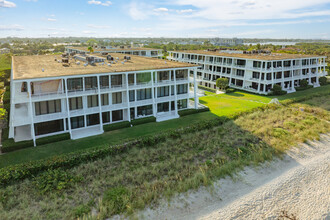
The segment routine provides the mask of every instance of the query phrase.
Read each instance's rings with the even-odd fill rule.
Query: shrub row
[[[131,123],[133,126],[143,124],[152,122],[156,122],[156,118],[154,116],[150,116],[152,117],[149,117],[137,119],[132,120]]]
[[[312,88],[314,87],[312,85],[308,85],[304,87],[295,87],[295,90],[297,91],[301,91]]]
[[[103,128],[105,132],[110,131],[116,130],[118,129],[130,127],[130,122],[126,121],[122,121],[124,122],[113,123],[113,124],[104,125]]]
[[[225,93],[230,93],[235,92],[235,89],[233,88],[227,88],[225,91]]]
[[[204,90],[208,91],[209,92],[216,93],[216,89],[210,88],[205,86],[199,85],[198,84],[198,88]]]
[[[34,146],[32,140],[16,142],[15,143],[14,139],[7,139],[2,142],[2,147],[1,149],[3,153],[6,153]],[[39,137],[36,141],[37,146],[38,145],[42,145],[56,142],[70,139],[70,135],[69,133],[66,133],[62,134],[56,135],[40,138]],[[8,133],[6,132],[7,137],[8,137]]]
[[[7,85],[6,90],[3,95],[3,104],[7,104],[10,103],[10,87],[8,86]]]
[[[193,114],[198,113],[209,111],[209,108],[204,108],[200,109],[187,109],[179,111],[178,113],[180,116],[184,116]]]
[[[4,186],[26,178],[30,178],[41,172],[51,169],[63,168],[68,169],[83,163],[106,157],[110,155],[115,155],[125,151],[132,147],[149,147],[164,141],[168,138],[179,138],[181,135],[206,129],[221,125],[229,119],[224,117],[219,117],[219,118],[194,124],[186,127],[185,128],[173,129],[157,134],[143,137],[132,140],[120,145],[110,146],[99,148],[91,148],[91,149],[74,152],[68,154],[60,155],[45,159],[10,166],[0,169],[0,186]]]

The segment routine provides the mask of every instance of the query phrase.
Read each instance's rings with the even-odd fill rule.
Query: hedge
[[[62,134],[54,135],[46,137],[36,139],[36,143],[37,145],[41,145],[57,142],[65,140],[69,140],[70,138],[70,134],[68,133],[64,133]]]
[[[164,131],[159,134],[152,135],[139,138],[133,140],[129,140],[123,144],[119,145],[103,147],[102,148],[98,147],[56,156],[45,159],[14,165],[13,165],[0,169],[0,186],[5,186],[15,182],[26,178],[30,178],[46,170],[51,169],[63,168],[66,169],[71,168],[80,164],[103,158],[110,155],[115,155],[125,151],[132,147],[149,147],[164,141],[169,138],[179,138],[182,134],[190,133],[218,126],[229,120],[225,117],[219,117],[219,118],[194,124],[184,128],[174,129]]]
[[[6,153],[22,149],[35,146],[34,145],[32,140],[16,142],[11,138],[12,139],[8,139],[2,142],[2,147],[1,149],[3,153]]]
[[[203,112],[209,111],[209,108],[203,108],[201,109],[187,109],[179,111],[178,112],[178,113],[180,116],[184,116],[193,114]]]
[[[152,117],[149,117],[137,119],[132,120],[131,123],[133,126],[143,124],[152,122],[156,122],[156,118],[154,116],[150,116]]]
[[[305,87],[295,87],[295,90],[297,91],[301,91],[312,88],[314,87],[312,85],[308,85]]]
[[[7,139],[2,142],[2,152],[5,153],[6,153],[34,146],[33,144],[33,140],[15,142],[14,139]],[[65,134],[61,134],[45,137],[36,139],[36,144],[38,145],[42,145],[56,142],[70,139],[70,137],[69,133],[63,133]],[[8,133],[6,132],[7,137],[8,137]]]
[[[8,85],[6,88],[6,90],[3,95],[3,103],[6,104],[10,103],[10,89]]]
[[[216,93],[217,90],[215,89],[200,85],[198,85],[198,88],[204,90],[214,93]]]
[[[231,93],[235,92],[235,89],[233,88],[227,88],[225,91],[225,93]]]
[[[126,121],[122,121],[124,122],[120,122],[106,125],[103,126],[104,131],[111,131],[123,128],[126,128],[131,126],[130,123],[131,122]]]

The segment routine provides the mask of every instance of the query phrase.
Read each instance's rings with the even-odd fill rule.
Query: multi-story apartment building
[[[101,47],[94,47],[94,53],[118,53],[130,55],[134,55],[157,58],[162,56],[162,51],[161,49],[141,48],[136,48],[126,47],[126,48],[122,46],[122,47],[117,48]],[[88,48],[86,47],[66,47],[65,50],[68,54],[73,52],[81,54],[89,53]]]
[[[299,80],[306,79],[310,85],[319,86],[319,77],[324,76],[328,73],[325,70],[326,65],[325,56],[293,54],[252,53],[241,51],[169,51],[168,60],[197,64],[202,66],[197,73],[197,79],[201,85],[216,89],[216,79],[222,77],[228,78],[230,87],[257,93],[262,94],[266,94],[270,92],[273,85],[277,84],[281,86],[284,91],[291,92],[295,92],[295,87],[299,86]]]
[[[13,56],[12,61],[11,86],[11,105],[9,137],[16,141],[29,140],[33,139],[34,143],[37,138],[67,132],[74,139],[103,133],[103,125],[151,116],[155,116],[157,121],[179,118],[178,111],[185,108],[198,108],[197,83],[188,76],[193,73],[196,78],[197,66],[190,64],[136,56],[127,56],[123,54],[113,54],[105,56],[98,54],[70,56],[66,54],[61,56],[48,55],[30,56]],[[194,92],[189,93],[189,84],[194,84],[195,88]],[[191,97],[195,97],[195,102],[189,101]]]

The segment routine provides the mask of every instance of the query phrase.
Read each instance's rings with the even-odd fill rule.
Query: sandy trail
[[[248,167],[238,174],[234,179],[228,178],[222,179],[215,183],[213,188],[201,188],[197,191],[190,192],[176,196],[170,203],[162,201],[159,207],[152,209],[146,209],[138,213],[136,217],[140,219],[278,219],[283,211],[295,216],[299,219],[330,219],[330,135],[322,135],[320,141],[314,141],[307,144],[302,144],[297,148],[291,149],[285,156],[283,160],[276,160],[266,163],[259,167],[255,168]]]

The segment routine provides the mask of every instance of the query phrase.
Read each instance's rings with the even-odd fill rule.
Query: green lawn
[[[52,156],[71,152],[88,148],[107,145],[111,145],[121,143],[126,140],[141,136],[153,134],[169,129],[183,127],[195,122],[211,119],[218,116],[229,116],[235,113],[255,108],[269,102],[274,97],[257,95],[245,92],[238,91],[233,93],[216,95],[211,93],[204,97],[200,97],[200,102],[210,108],[210,112],[206,112],[190,115],[176,119],[158,123],[155,122],[136,126],[131,128],[126,128],[114,131],[104,133],[104,134],[77,140],[69,140],[40,146],[33,148],[28,148],[5,154],[0,156],[0,168],[10,165],[29,161],[41,159]],[[289,94],[283,96],[277,97],[280,100],[290,99],[304,96],[308,94],[316,93],[330,90],[330,85]]]
[[[10,55],[0,55],[0,71],[1,71],[5,69],[10,69],[11,67],[11,59]]]

